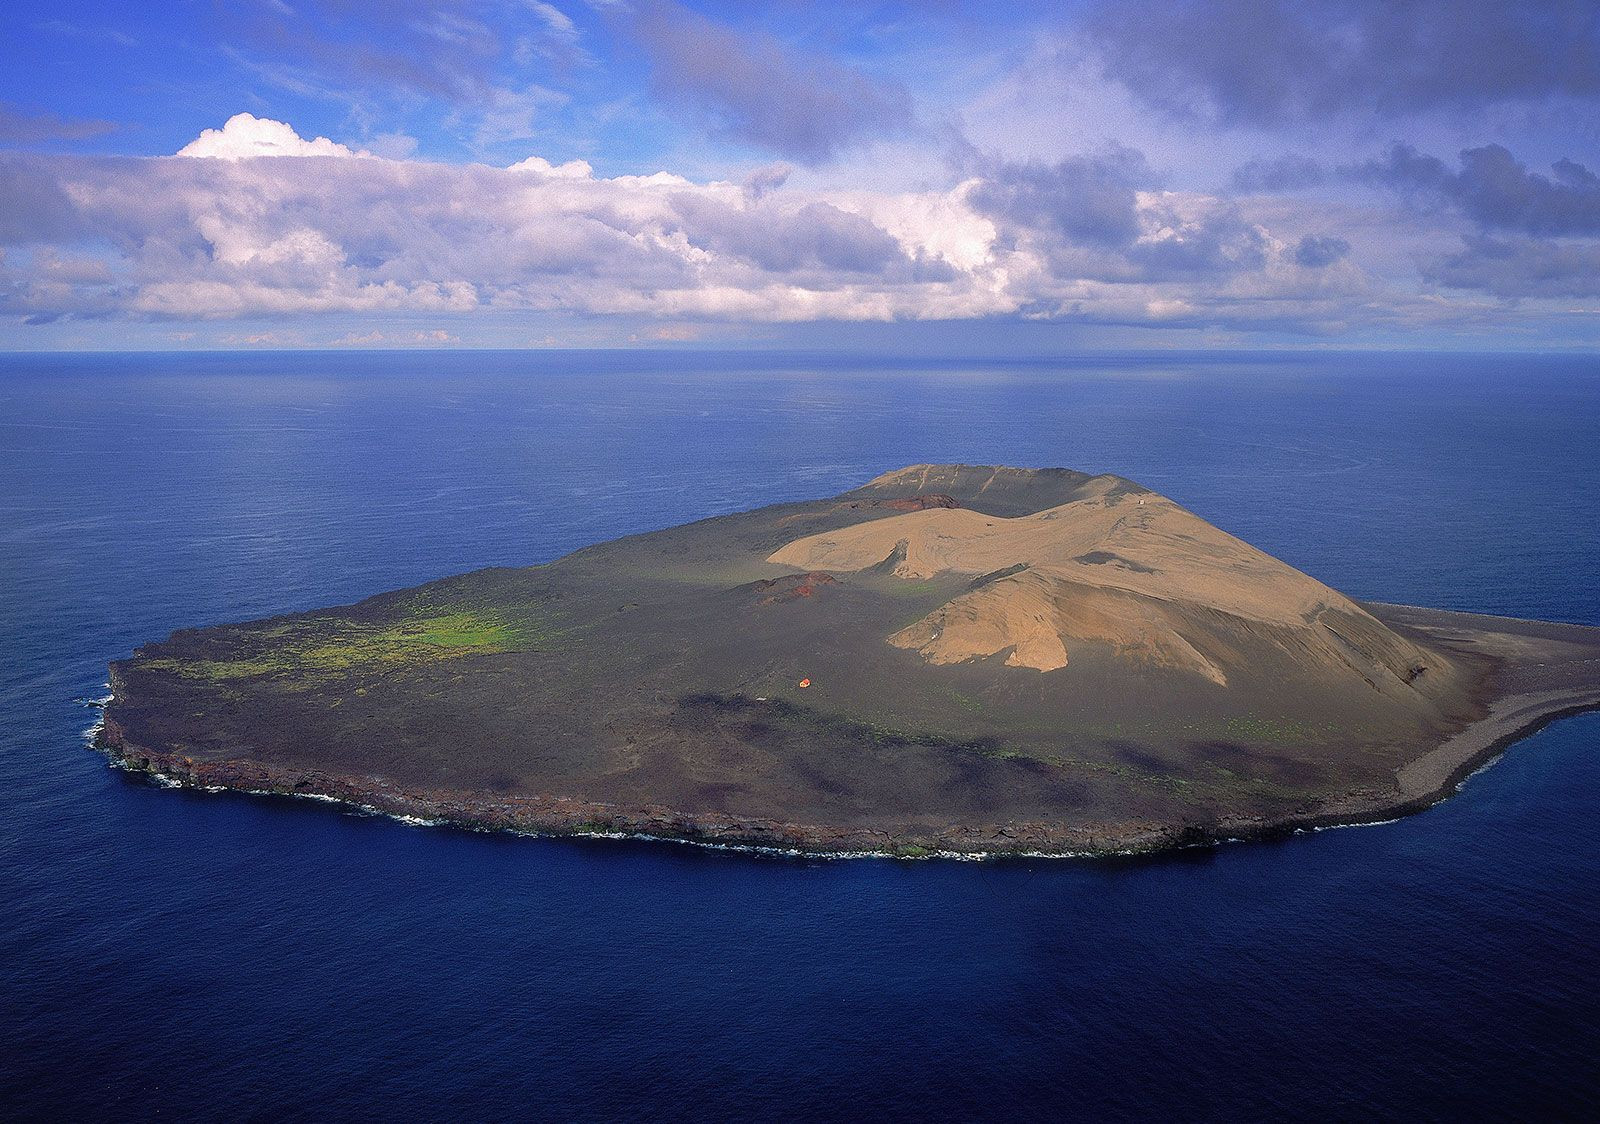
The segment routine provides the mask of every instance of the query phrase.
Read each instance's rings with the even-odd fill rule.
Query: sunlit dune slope
[[[1441,659],[1391,631],[1344,595],[1211,525],[1168,499],[1112,477],[1093,477],[1077,486],[1078,499],[1031,514],[1008,518],[964,508],[934,508],[862,523],[797,540],[770,555],[769,561],[807,571],[853,572],[881,567],[910,582],[952,573],[973,576],[973,588],[887,639],[896,646],[918,650],[930,663],[948,664],[1006,653],[1006,664],[1049,672],[1066,667],[1085,645],[1105,645],[1119,656],[1196,673],[1222,686],[1256,640],[1266,640],[1286,659],[1342,675],[1359,675],[1385,694],[1405,697],[1438,682]]]

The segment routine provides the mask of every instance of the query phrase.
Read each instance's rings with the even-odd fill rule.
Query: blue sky
[[[1164,5],[1111,0],[1065,4],[692,4],[671,0],[237,0],[146,5],[10,3],[0,23],[0,347],[787,346],[1033,353],[1096,347],[1593,348],[1600,338],[1600,10],[1594,3],[1189,1]]]

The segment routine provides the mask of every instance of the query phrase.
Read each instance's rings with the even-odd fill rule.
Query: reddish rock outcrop
[[[753,588],[767,594],[759,603],[763,605],[773,605],[813,596],[824,586],[837,584],[837,579],[825,572],[810,572],[801,574],[786,575],[778,578],[753,582]]]

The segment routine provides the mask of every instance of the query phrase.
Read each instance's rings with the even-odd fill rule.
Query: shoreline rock
[[[1214,824],[1089,825],[1080,827],[1040,824],[954,826],[932,833],[808,825],[703,813],[686,813],[653,806],[629,808],[557,796],[496,796],[443,792],[409,792],[379,778],[358,779],[308,770],[285,769],[243,759],[211,762],[173,751],[161,752],[127,744],[113,717],[105,716],[90,745],[121,768],[195,790],[316,799],[411,823],[544,837],[629,839],[818,858],[950,858],[989,860],[1030,857],[1095,858],[1166,855],[1186,850],[1285,838],[1299,832],[1381,824],[1423,812],[1458,793],[1465,780],[1503,755],[1509,747],[1561,719],[1600,710],[1599,689],[1505,696],[1492,705],[1490,714],[1397,771],[1394,793],[1358,792],[1279,818],[1225,817]]]

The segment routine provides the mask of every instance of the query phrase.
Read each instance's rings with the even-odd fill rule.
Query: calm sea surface
[[[1501,1118],[1596,1112],[1600,1082],[1600,715],[1563,721],[1524,741],[1448,803],[1407,821],[1154,861],[921,862],[780,860],[662,844],[528,840],[404,826],[315,803],[167,791],[117,773],[82,745],[109,661],[175,629],[327,605],[477,567],[541,562],[597,540],[782,500],[828,495],[913,461],[1058,465],[1128,475],[1355,597],[1600,624],[1600,362],[1590,358],[1395,356],[1135,356],[1024,364],[919,364],[785,356],[486,354],[0,357],[0,1117],[21,1118],[823,1118],[1416,1116]]]

